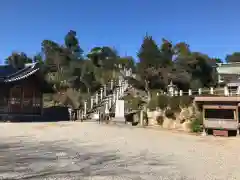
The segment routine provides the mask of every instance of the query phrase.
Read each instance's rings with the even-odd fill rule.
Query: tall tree
[[[69,49],[71,53],[74,57],[74,58],[79,59],[83,59],[83,51],[80,46],[79,43],[77,36],[77,35],[76,31],[70,30],[66,35],[64,39],[65,41],[65,46]]]
[[[162,43],[160,47],[161,56],[161,60],[160,63],[161,67],[165,67],[166,68],[172,65],[173,61],[172,63],[174,55],[174,48],[171,42],[165,39],[162,39]]]
[[[15,68],[19,69],[24,68],[25,64],[30,63],[32,63],[32,59],[29,57],[23,52],[19,53],[13,52],[10,56],[5,59],[5,64],[8,64],[14,67]]]
[[[161,53],[156,42],[155,42],[151,36],[146,35],[143,40],[142,44],[138,53],[139,62],[137,65],[137,70],[138,78],[137,76],[138,81],[134,80],[135,79],[130,79],[130,83],[132,82],[133,86],[137,87],[138,88],[142,88],[147,92],[148,96],[148,101],[152,100],[151,99],[151,89],[159,88],[163,88],[166,75],[165,72],[161,71],[162,66],[166,64],[161,61]],[[163,78],[158,78],[161,77]]]

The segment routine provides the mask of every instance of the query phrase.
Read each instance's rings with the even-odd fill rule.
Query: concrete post
[[[91,96],[90,108],[92,109],[93,107],[94,98]]]
[[[98,104],[98,93],[96,93],[95,99],[95,103]]]
[[[212,86],[210,89],[210,94],[214,94],[214,90]]]
[[[120,99],[119,98],[119,88],[117,88],[116,91],[116,100]]]
[[[107,94],[107,85],[105,83],[103,91],[103,96],[105,97]]]
[[[112,96],[110,95],[108,100],[109,102],[109,108],[113,107],[112,106]]]
[[[143,126],[144,126],[143,112],[143,110],[141,110],[140,113],[140,125]]]
[[[103,97],[103,88],[100,88],[100,101],[102,101]]]
[[[198,94],[201,95],[202,93],[202,89],[200,87],[198,90]]]
[[[225,86],[224,89],[224,94],[225,96],[229,96],[229,91],[227,86]]]
[[[240,95],[240,86],[238,86],[236,94],[239,95]]]
[[[110,88],[112,91],[113,87],[113,80],[111,80],[110,84]]]
[[[87,113],[87,101],[85,101],[84,104],[84,112],[83,116],[86,117]]]
[[[183,96],[183,91],[181,89],[179,92],[180,97],[181,96]]]
[[[178,96],[178,91],[176,89],[175,94],[175,96]]]
[[[193,90],[189,89],[188,94],[190,97],[192,95],[192,91]]]
[[[105,114],[109,114],[109,108],[108,101],[106,101],[105,108]]]
[[[115,104],[116,100],[116,95],[114,90],[113,95],[113,104]]]

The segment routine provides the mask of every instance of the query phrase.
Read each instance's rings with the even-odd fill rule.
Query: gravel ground
[[[146,180],[185,180],[189,179],[204,180],[220,179],[225,180],[236,179],[240,179],[240,173],[239,168],[240,162],[239,157],[240,137],[225,138],[209,136],[205,137],[174,133],[173,132],[149,129],[137,128],[126,126],[101,125],[91,122],[86,123],[74,122],[62,122],[60,123],[26,123],[18,124],[4,123],[0,124],[0,180],[7,179],[34,179],[38,180],[47,179],[104,180]]]

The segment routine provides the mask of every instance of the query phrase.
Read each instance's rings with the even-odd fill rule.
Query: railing
[[[240,96],[240,87],[236,89],[238,90],[233,89],[229,89],[228,87],[223,87],[225,88],[199,88],[198,90],[194,90],[188,89],[190,90],[183,92],[185,91],[179,90],[180,91],[172,89],[168,92],[162,93],[171,96],[180,96],[187,95],[191,96],[193,95],[197,96],[206,95],[212,96],[210,95],[225,96]]]
[[[123,97],[125,91],[129,86],[127,80],[124,80],[124,76],[129,76],[131,75],[131,71],[123,70],[122,72],[122,76],[116,81],[112,80],[106,84],[98,91],[93,95],[91,97],[84,101],[84,105],[83,109],[80,110],[80,119],[88,118],[87,117],[88,115],[93,112],[100,111],[99,107],[100,109],[101,107],[101,111],[109,112],[111,108],[113,108],[117,100]]]

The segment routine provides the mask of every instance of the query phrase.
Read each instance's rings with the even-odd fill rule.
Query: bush
[[[185,95],[186,96],[181,96],[180,99],[180,106],[183,107],[187,107],[191,105],[193,101],[193,98],[191,96]]]
[[[171,110],[175,112],[179,112],[181,110],[180,107],[180,97],[178,96],[174,96],[176,97],[170,97],[169,100],[169,106]]]
[[[173,110],[169,109],[168,108],[165,112],[165,115],[167,118],[176,119],[176,117]]]
[[[164,117],[162,116],[158,116],[157,115],[156,120],[159,126],[160,124],[162,126],[164,121]]]
[[[165,109],[168,105],[168,97],[165,95],[160,95],[158,96],[157,97],[157,107],[159,107],[161,109]]]
[[[139,105],[140,106],[144,103],[141,99],[140,97],[133,97],[132,95],[128,95],[123,98],[125,102],[126,107],[132,109],[132,110],[136,110],[139,109]]]
[[[137,97],[132,99],[130,105],[131,103],[131,108],[134,110],[140,109],[139,108],[143,103],[143,102],[140,97]]]
[[[157,106],[157,99],[156,98],[152,98],[148,104],[147,108],[148,107],[152,112],[152,110],[156,110]]]
[[[125,101],[130,101],[135,98],[130,94],[128,94],[124,96],[123,99]]]
[[[190,125],[191,131],[197,133],[198,132],[202,132],[203,128],[202,129],[203,122],[203,118],[201,113],[199,116],[200,117],[198,117],[192,121]]]

